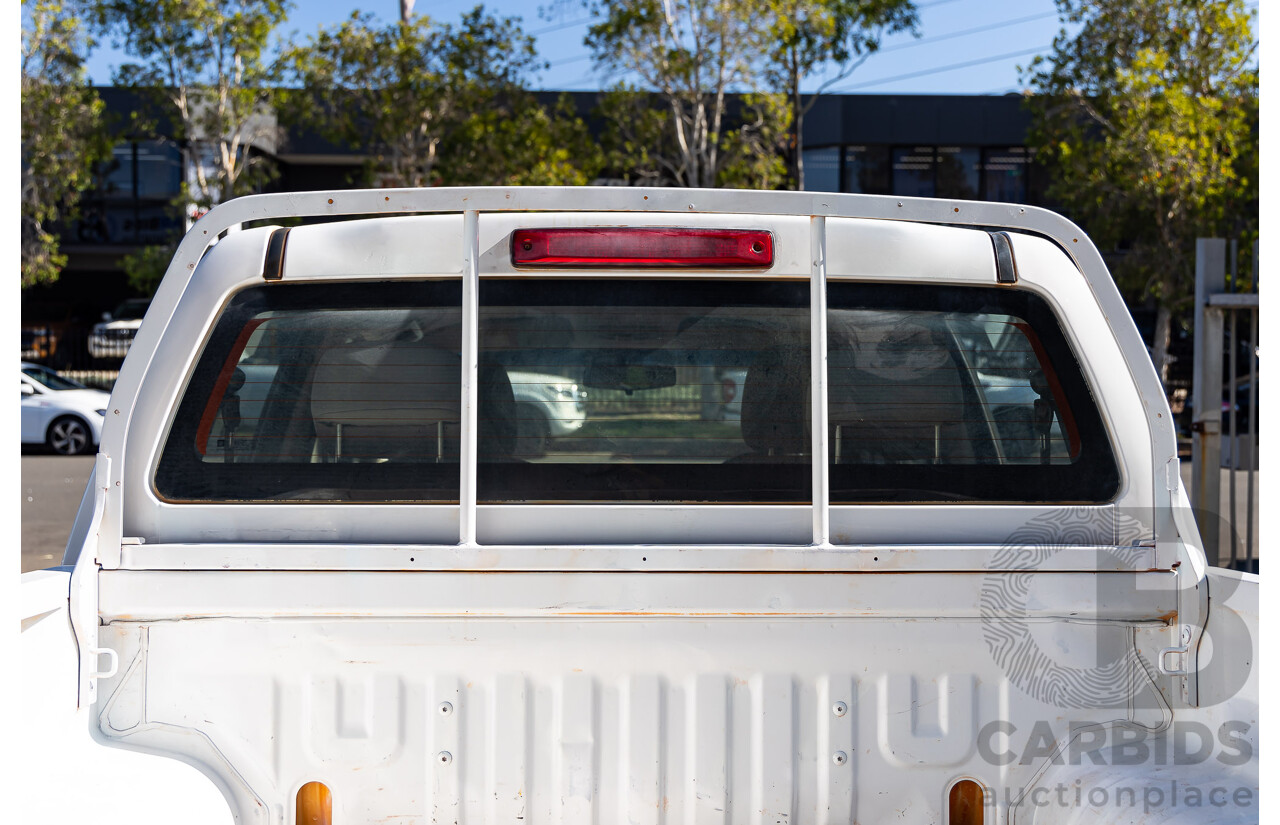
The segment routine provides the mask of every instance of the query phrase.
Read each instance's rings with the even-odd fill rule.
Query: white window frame
[[[1072,322],[1081,294],[1093,305],[1084,330],[1063,326],[1074,347],[1087,335],[1105,334],[1108,350],[1122,356],[1123,368],[1108,378],[1089,357],[1081,364],[1099,399],[1123,480],[1116,502],[1095,507],[1101,528],[1097,541],[1082,544],[1063,569],[1149,569],[1160,564],[1155,534],[1170,523],[1166,464],[1177,456],[1172,424],[1158,380],[1097,251],[1077,228],[1052,212],[1005,204],[809,193],[531,187],[362,191],[256,196],[230,201],[203,217],[181,244],[117,381],[102,444],[103,453],[128,459],[111,463],[98,557],[107,569],[642,570],[982,570],[1000,550],[1000,542],[966,540],[963,525],[1018,525],[1061,508],[1051,505],[829,505],[826,434],[826,280],[860,276],[829,271],[828,221],[858,218],[868,233],[920,225],[1002,227],[1036,236],[1022,267],[1049,248],[1074,280]],[[489,233],[513,219],[492,216],[529,210],[556,214],[617,212],[628,223],[701,223],[748,228],[788,217],[806,220],[810,288],[814,499],[812,505],[479,505],[475,482],[479,280],[502,258]],[[459,505],[167,504],[156,499],[149,483],[166,428],[156,424],[175,409],[202,343],[232,293],[259,283],[268,229],[246,232],[195,271],[211,241],[240,223],[290,216],[345,215],[370,217],[389,213],[461,215],[460,266],[387,266],[347,278],[461,277],[463,289],[463,407]],[[1119,507],[1153,513],[1137,545],[1117,547],[1120,535],[1105,525]],[[946,271],[916,280],[956,284],[995,283],[993,256],[986,282],[980,272]],[[192,526],[179,540],[146,538],[165,517]],[[545,525],[530,541],[512,543],[522,517]],[[1062,296],[1043,284],[1022,283],[1047,298],[1062,317]],[[415,536],[388,531],[389,519],[416,519]],[[286,256],[286,280],[303,280],[292,248]],[[620,525],[635,524],[632,539],[601,540]],[[765,535],[764,541],[745,542],[740,533]],[[916,534],[897,539],[911,522]],[[655,540],[636,541],[647,528]],[[485,542],[488,523],[497,541]],[[954,229],[985,240],[985,233]],[[296,528],[285,537],[278,525]]]

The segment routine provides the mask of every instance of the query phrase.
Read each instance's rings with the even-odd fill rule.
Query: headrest
[[[460,356],[455,352],[400,344],[357,349],[334,348],[325,353],[315,368],[310,409],[319,435],[336,435],[336,425],[342,425],[350,441],[343,454],[377,454],[385,457],[409,455],[436,458],[436,438],[445,436],[444,457],[457,459],[461,417]],[[481,461],[503,460],[513,453],[516,440],[516,411],[513,391],[505,370],[499,365],[481,364],[479,372],[478,448]]]
[[[755,452],[773,455],[788,455],[807,454],[810,450],[810,356],[808,347],[793,346],[763,350],[749,367],[744,383],[742,400],[741,427],[743,439]]]
[[[362,426],[400,425],[415,426],[443,421],[457,424],[460,420],[460,358],[456,352],[391,344],[359,349],[331,348],[321,357],[314,371],[311,406],[312,416],[316,423]]]
[[[847,311],[830,353],[829,418],[832,455],[838,463],[911,463],[954,460],[973,455],[965,422],[966,404],[962,384],[950,349],[941,330],[883,313],[878,317],[869,312]]]

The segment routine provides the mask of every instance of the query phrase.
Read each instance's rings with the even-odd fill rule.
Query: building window
[[[159,141],[145,141],[137,144],[136,166],[137,172],[137,197],[144,199],[162,199],[167,201],[179,194],[182,181],[182,157],[181,150],[171,143]]]
[[[932,197],[936,196],[935,177],[935,156],[934,147],[928,146],[894,148],[892,155],[892,191],[894,195],[914,197]]]
[[[936,161],[936,189],[938,197],[974,200],[979,198],[980,172],[980,149],[973,147],[942,146],[937,148]]]
[[[807,150],[802,153],[804,168],[804,190],[809,191],[825,191],[836,192],[840,191],[840,147],[825,147],[818,149]]]
[[[989,201],[1012,202],[1027,202],[1027,175],[1028,155],[1026,147],[998,147],[985,149],[982,170],[985,199]]]
[[[113,147],[111,160],[106,163],[101,192],[103,197],[113,199],[131,199],[135,196],[133,192],[134,182],[134,162],[133,143],[124,143]]]
[[[842,191],[851,193],[872,194],[890,194],[890,160],[889,147],[882,145],[851,145],[844,147],[844,166]]]

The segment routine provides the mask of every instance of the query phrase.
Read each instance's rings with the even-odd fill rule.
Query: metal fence
[[[76,381],[89,387],[104,390],[110,392],[119,374],[119,370],[62,370],[59,374],[71,380]]]
[[[1196,258],[1194,379],[1193,386],[1193,454],[1191,498],[1201,528],[1202,538],[1210,563],[1257,573],[1259,564],[1257,535],[1259,463],[1258,350],[1259,303],[1257,290],[1258,248],[1253,247],[1253,276],[1247,290],[1238,275],[1236,241],[1229,245],[1222,239],[1197,239]]]

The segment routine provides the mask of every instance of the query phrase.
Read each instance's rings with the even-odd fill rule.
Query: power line
[[[989,24],[973,28],[908,42],[878,49],[874,54],[880,54],[925,45],[942,41],[985,32],[1033,21],[1058,15],[1056,11],[1048,12]],[[590,55],[584,54],[579,56],[551,62],[548,67],[555,67],[590,59]]]
[[[905,74],[844,86],[839,89],[834,89],[831,91],[845,91],[890,83],[969,67],[1042,52],[1051,48],[1050,44],[1024,50],[957,63]]]
[[[524,32],[530,36],[536,36],[566,29],[590,23],[595,18],[589,17],[576,20],[563,22]]]
[[[552,68],[577,62],[581,62],[591,58],[591,54],[583,54],[578,56],[565,59],[548,63],[548,67]]]
[[[532,36],[558,31],[590,23],[596,18],[589,16],[577,20],[565,21],[540,28],[527,31],[526,34]],[[934,0],[934,2],[919,4],[915,7],[918,9],[922,9],[954,2],[958,2],[958,0]]]
[[[879,54],[918,46],[961,37],[1007,27],[1050,17],[1058,16],[1056,11],[1042,13],[1015,19],[1002,21],[969,29],[921,39],[880,48],[873,54]]]

